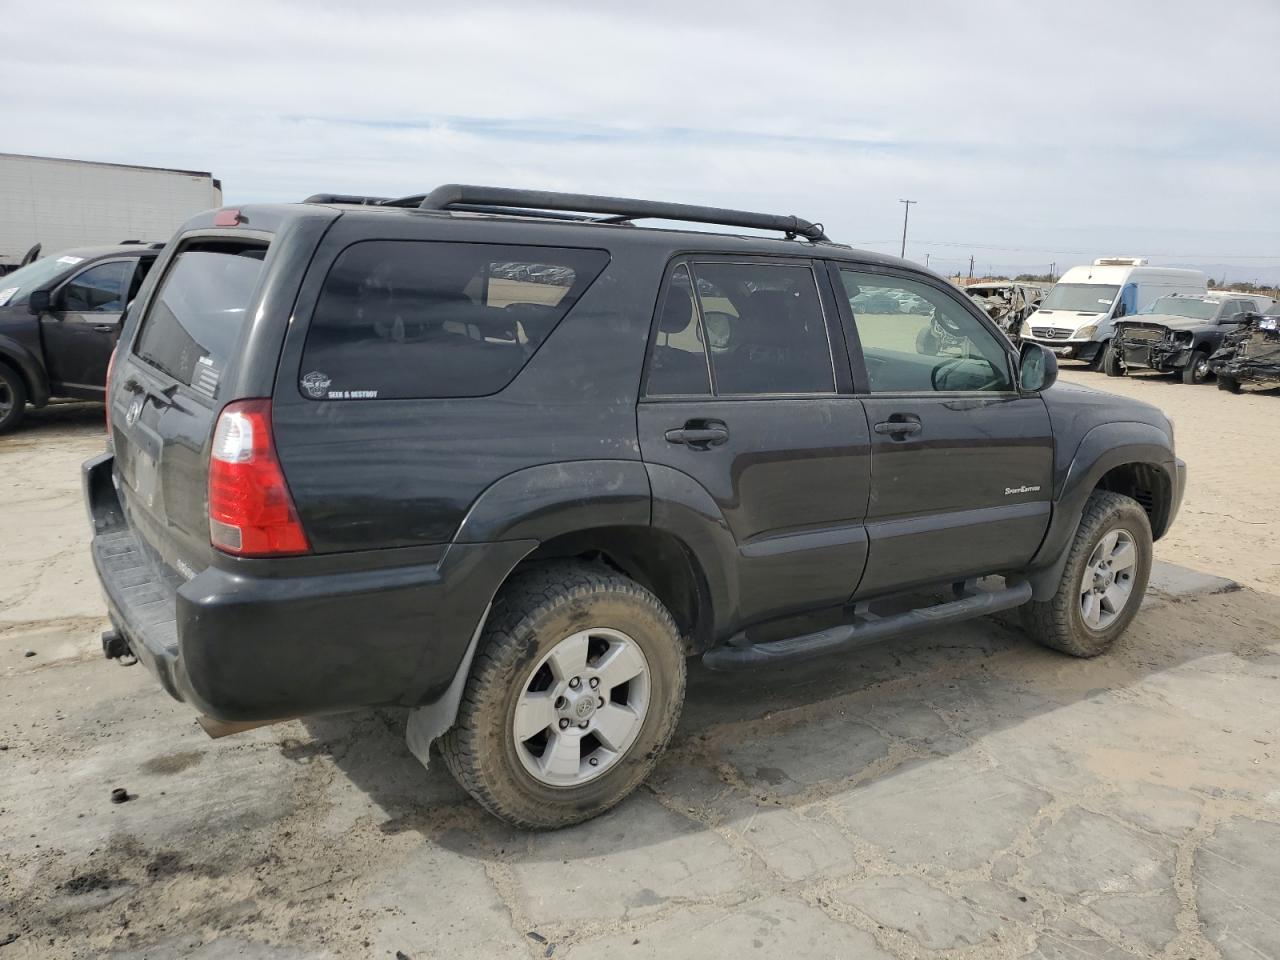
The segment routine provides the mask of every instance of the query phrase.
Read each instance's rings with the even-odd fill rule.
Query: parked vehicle
[[[223,205],[220,181],[207,172],[0,153],[0,290],[8,285],[2,275],[26,265],[26,257],[34,246],[47,252],[71,248],[115,244],[120,237],[168,237],[194,213]]]
[[[213,728],[393,703],[411,707],[406,738],[424,763],[434,740],[454,776],[484,807],[517,826],[556,827],[587,819],[620,802],[648,775],[676,726],[689,655],[723,671],[785,663],[1017,606],[1031,636],[1076,657],[1102,654],[1138,613],[1153,547],[1176,517],[1186,477],[1166,418],[1153,406],[1055,382],[1054,356],[1033,343],[1017,351],[967,296],[913,263],[830,243],[818,225],[790,217],[637,200],[453,185],[404,199],[314,197],[305,203],[228,209],[193,218],[171,242],[124,328],[108,393],[111,446],[83,467],[96,564],[114,627],[103,639],[107,657],[136,657]],[[912,343],[931,316],[858,310],[895,289],[926,300],[965,341],[953,355],[921,356]],[[633,226],[645,217],[779,231],[787,240]]]
[[[964,289],[992,318],[1003,332],[1016,344],[1019,340],[1019,333],[1022,323],[1036,311],[1045,296],[1045,290],[1038,285],[1018,282],[992,281],[968,284]]]
[[[1231,332],[1226,335],[1220,347],[1210,358],[1210,368],[1216,376],[1219,389],[1235,393],[1241,392],[1242,384],[1267,388],[1280,386],[1280,310],[1271,315],[1251,313]]]
[[[27,403],[40,408],[54,397],[103,400],[107,366],[119,332],[122,315],[142,285],[163,244],[127,243],[101,247],[76,248],[37,260],[0,279],[0,433],[14,429],[24,417]]]
[[[1143,310],[1158,298],[1172,294],[1203,295],[1207,292],[1207,280],[1203,271],[1150,267],[1145,258],[1100,258],[1090,266],[1074,267],[1065,272],[1036,310],[1021,326],[1020,337],[1046,346],[1060,357],[1082,360],[1094,367],[1100,363],[1105,345],[1113,338],[1115,321]]]
[[[1235,330],[1255,306],[1254,301],[1229,297],[1172,294],[1160,298],[1130,319],[1116,322],[1113,341],[1106,346],[1102,366],[1107,376],[1123,376],[1128,370],[1143,368],[1165,373],[1179,373],[1184,384],[1202,383],[1210,374],[1210,357],[1221,345],[1224,337]]]

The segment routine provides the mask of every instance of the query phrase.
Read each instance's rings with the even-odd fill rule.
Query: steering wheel
[[[942,329],[952,336],[959,338],[963,337],[962,331],[960,325],[953,320],[941,309],[936,309],[934,313],[934,319]]]

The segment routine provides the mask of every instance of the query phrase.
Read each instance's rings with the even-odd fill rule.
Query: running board
[[[918,630],[957,622],[1021,606],[1032,598],[1032,588],[1029,582],[1023,581],[998,591],[970,593],[956,600],[888,616],[864,618],[856,622],[778,641],[745,646],[724,645],[713,648],[702,656],[703,663],[711,670],[729,671],[786,661],[799,661],[854,648]]]

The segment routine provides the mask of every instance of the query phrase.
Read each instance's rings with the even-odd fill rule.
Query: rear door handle
[[[715,423],[708,423],[700,425],[691,423],[679,428],[666,431],[665,438],[669,443],[686,445],[696,448],[704,448],[725,443],[730,436],[726,425]]]
[[[116,330],[118,327],[114,324],[95,324],[93,327],[94,330],[100,332],[111,332]]]
[[[874,424],[874,430],[877,434],[899,436],[905,436],[917,434],[922,430],[922,423],[917,420],[911,420],[895,421],[891,420]]]

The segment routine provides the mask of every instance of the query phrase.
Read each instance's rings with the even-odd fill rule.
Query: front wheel
[[[1134,499],[1114,492],[1096,491],[1090,495],[1070,550],[1056,594],[1045,602],[1032,601],[1023,608],[1023,624],[1028,633],[1041,644],[1077,657],[1094,657],[1106,651],[1135,617],[1146,590],[1152,559],[1152,535],[1147,514]]]
[[[1198,348],[1192,354],[1187,365],[1181,370],[1181,379],[1184,384],[1201,384],[1208,378],[1210,371],[1208,353]]]
[[[26,384],[20,375],[9,365],[0,362],[0,435],[17,427],[25,415],[25,407],[27,400]]]
[[[517,574],[500,592],[481,640],[454,727],[440,740],[441,752],[453,776],[484,808],[512,825],[525,828],[557,828],[589,820],[623,800],[648,776],[676,727],[685,690],[685,654],[680,634],[669,612],[654,595],[630,579],[605,567],[579,563],[548,563]]]
[[[1102,368],[1105,374],[1110,377],[1119,377],[1124,376],[1125,372],[1124,368],[1120,362],[1120,358],[1112,343],[1108,342],[1105,347],[1102,354]]]

